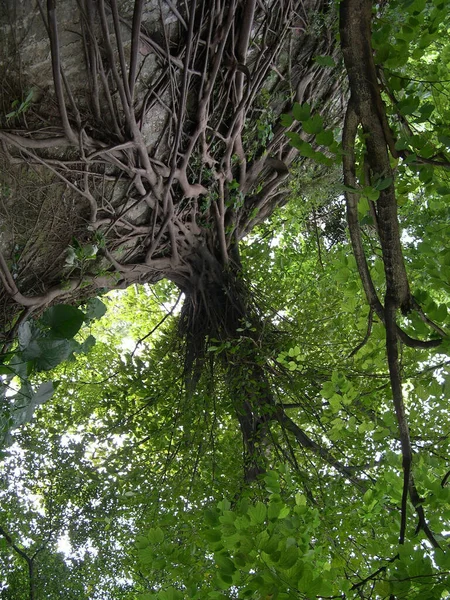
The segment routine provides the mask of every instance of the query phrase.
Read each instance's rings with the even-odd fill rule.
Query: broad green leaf
[[[324,130],[319,133],[318,133],[316,137],[316,141],[319,145],[323,145],[329,147],[334,141],[334,136],[332,131],[328,130]]]
[[[310,134],[316,134],[320,133],[323,129],[323,118],[319,114],[315,114],[309,119],[303,121],[303,127],[304,131]]]
[[[273,520],[279,518],[279,516],[283,507],[282,503],[278,502],[270,501],[268,507],[268,518],[269,520]]]
[[[295,103],[292,110],[293,115],[296,120],[301,122],[306,121],[310,118],[311,112],[311,108],[309,104],[307,103],[301,105],[297,103]]]
[[[281,121],[282,126],[286,127],[290,127],[292,124],[294,120],[292,115],[288,114],[282,114],[280,118],[280,123]]]
[[[89,321],[99,319],[106,313],[107,309],[106,305],[98,298],[90,298],[86,306],[86,312],[85,319]]]
[[[216,553],[214,556],[215,561],[220,570],[221,576],[226,575],[231,575],[235,572],[236,568],[232,560],[225,554]]]
[[[250,506],[248,510],[248,514],[250,517],[252,524],[256,524],[255,525],[264,523],[266,518],[267,510],[265,504],[261,502],[257,502],[254,506]]]
[[[334,60],[333,57],[329,56],[318,56],[314,57],[314,59],[320,66],[327,67],[335,67],[336,65]]]
[[[20,348],[23,349],[27,347],[31,340],[33,334],[32,327],[29,321],[25,321],[18,327],[18,340]]]
[[[297,547],[293,546],[282,552],[280,559],[278,564],[281,569],[289,569],[293,567],[296,563],[299,556],[299,552]]]
[[[150,528],[147,533],[147,537],[151,544],[159,544],[163,542],[164,540],[164,534],[161,528],[159,527],[155,527],[157,528]]]
[[[157,596],[158,600],[183,600],[183,594],[178,590],[172,587],[171,587],[166,590],[158,592]]]
[[[70,339],[76,335],[83,324],[85,316],[83,312],[76,308],[69,305],[60,304],[51,307],[45,311],[41,319],[42,323],[51,329],[54,334],[62,338]]]
[[[88,352],[92,349],[96,342],[96,338],[94,336],[90,335],[89,335],[80,346],[80,351],[83,352],[87,353]]]
[[[379,179],[375,182],[373,187],[377,190],[381,191],[382,190],[386,189],[391,186],[393,182],[393,178],[389,177]]]
[[[73,347],[68,339],[53,339],[41,338],[31,341],[21,354],[24,361],[32,361],[38,371],[46,371],[54,368],[69,358],[73,351]]]

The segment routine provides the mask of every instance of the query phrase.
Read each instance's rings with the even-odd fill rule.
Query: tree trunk
[[[287,168],[297,158],[277,120],[281,112],[289,110],[294,100],[336,107],[338,81],[312,60],[313,56],[335,52],[331,27],[336,15],[319,2],[311,1],[298,6],[290,0],[281,0],[274,11],[271,2],[229,0],[225,2],[191,1],[188,11],[185,3],[161,3],[160,9],[143,0],[59,2],[48,0],[18,15],[21,6],[6,8],[1,30],[8,42],[0,62],[3,67],[2,99],[5,116],[1,121],[3,214],[14,234],[2,236],[0,274],[9,320],[21,305],[31,312],[54,302],[77,302],[104,289],[121,288],[136,282],[154,282],[166,276],[182,288],[195,288],[196,271],[205,265],[205,250],[218,259],[223,268],[228,268],[233,247],[258,223],[267,218],[288,197]],[[13,202],[18,217],[11,216]]]
[[[21,310],[22,319],[54,302],[78,303],[101,291],[169,278],[187,295],[179,327],[187,342],[186,371],[194,387],[208,344],[215,338],[222,344],[243,344],[240,330],[251,325],[242,362],[234,365],[229,349],[224,353],[230,388],[236,390],[234,408],[243,433],[247,479],[252,479],[265,467],[264,452],[270,419],[277,418],[269,383],[256,347],[261,326],[241,278],[238,251],[239,241],[289,198],[288,167],[302,163],[279,122],[280,113],[289,111],[294,101],[311,103],[332,119],[343,97],[338,71],[325,70],[312,59],[336,52],[334,38],[335,13],[324,1],[308,0],[300,4],[291,0],[212,0],[158,3],[142,0],[85,0],[61,2],[41,1],[18,19],[19,6],[6,10],[2,30],[8,42],[0,63],[5,68],[1,94],[5,115],[0,128],[3,167],[3,219],[10,218],[12,202],[19,217],[11,224],[14,235],[1,241],[0,266],[6,330]],[[5,342],[16,332],[12,326],[5,335]],[[10,68],[11,61],[21,67],[15,72]]]

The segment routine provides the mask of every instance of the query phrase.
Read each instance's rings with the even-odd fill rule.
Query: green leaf
[[[252,524],[257,525],[264,523],[266,518],[267,510],[265,504],[261,502],[257,502],[254,506],[250,506],[248,510],[248,514],[250,518]]]
[[[318,114],[316,114],[309,119],[303,122],[303,128],[306,133],[313,134],[317,134],[322,131],[323,127],[323,118]]]
[[[291,569],[297,562],[299,555],[298,547],[292,546],[283,551],[278,562],[279,567],[283,569]]]
[[[379,196],[380,195],[379,190],[371,186],[365,186],[361,192],[363,196],[369,200],[374,201],[378,200]]]
[[[450,135],[440,134],[438,136],[438,140],[444,145],[448,148],[450,148]]]
[[[268,518],[271,522],[272,521],[278,518],[283,507],[282,503],[281,502],[277,502],[271,501],[270,503],[269,501],[268,512]]]
[[[298,121],[303,122],[303,121],[307,121],[310,117],[311,112],[311,108],[309,104],[307,103],[300,105],[299,103],[295,103],[292,110],[294,118]]]
[[[51,307],[45,311],[41,318],[41,322],[52,330],[53,333],[60,337],[68,339],[73,338],[78,332],[84,322],[85,316],[81,310],[69,305],[60,304]]]
[[[219,542],[220,541],[222,537],[221,532],[217,529],[209,529],[204,532],[204,536],[207,541],[213,543]]]
[[[206,525],[212,527],[216,526],[219,522],[219,516],[216,510],[211,509],[207,509],[203,514],[203,518]]]
[[[163,591],[158,592],[157,596],[158,600],[183,600],[183,594],[178,590],[173,587],[171,587]]]
[[[29,345],[23,350],[22,357],[24,361],[33,361],[38,371],[45,371],[54,368],[69,357],[73,351],[73,347],[67,339],[51,339],[41,338],[36,340],[31,341]]]
[[[316,153],[313,148],[311,144],[307,142],[303,142],[301,146],[299,147],[298,147],[300,154],[301,155],[308,158],[314,158],[314,157]]]
[[[361,193],[361,189],[356,187],[349,186],[341,184],[339,187],[344,191],[348,191],[349,192],[358,194]]]
[[[428,120],[431,116],[435,109],[435,105],[431,102],[427,102],[419,108],[419,110],[420,114],[423,119]]]
[[[155,527],[157,528],[150,528],[147,533],[147,537],[150,543],[153,544],[158,544],[163,542],[164,540],[164,534],[161,528],[159,527]]]
[[[33,391],[29,384],[23,384],[18,393],[18,402],[20,406],[14,409],[12,414],[13,418],[13,428],[17,428],[31,421],[36,409],[50,399],[54,392],[55,388],[53,382],[43,382],[36,391]]]
[[[334,141],[334,136],[332,131],[328,130],[324,130],[317,134],[316,138],[316,142],[320,145],[326,146],[328,147],[332,145]]]
[[[21,323],[18,329],[18,340],[20,348],[23,349],[27,347],[30,342],[32,338],[33,332],[32,327],[29,321],[24,321],[26,322]]]
[[[373,186],[375,189],[380,191],[386,189],[391,186],[393,182],[393,178],[391,177],[385,177],[387,178],[382,178],[377,180],[374,184]]]
[[[449,571],[450,569],[450,552],[447,548],[445,551],[439,548],[434,550],[434,558],[436,562],[436,563],[442,570]]]
[[[409,142],[409,138],[401,137],[399,137],[396,142],[395,145],[395,149],[398,150],[404,150],[409,148],[410,146]]]
[[[289,506],[283,506],[278,515],[278,519],[284,519],[290,514],[290,510]]]
[[[15,372],[13,368],[6,364],[0,363],[0,375],[11,375],[15,373]]]
[[[214,559],[221,572],[221,575],[233,575],[236,570],[236,568],[232,560],[225,554],[217,553],[214,555]]]
[[[313,156],[312,157],[317,163],[326,165],[327,166],[332,166],[336,161],[332,158],[327,156],[321,152],[314,152]]]
[[[40,406],[42,404],[46,402],[53,396],[55,389],[55,383],[51,381],[48,381],[41,384],[40,385],[32,396],[32,400],[34,407]]]
[[[99,319],[106,313],[107,309],[106,305],[98,298],[94,297],[95,298],[90,298],[86,306],[86,312],[85,319],[88,321],[96,320]]]
[[[219,571],[216,576],[215,580],[215,584],[221,589],[226,590],[230,588],[233,584],[233,580],[232,576],[225,573],[221,571]]]
[[[280,118],[281,125],[287,128],[291,126],[294,120],[293,116],[289,114],[282,114]]]
[[[316,56],[315,58],[314,56],[314,61],[318,63],[320,66],[327,67],[335,67],[336,65],[335,61],[334,61],[333,57],[329,56]]]
[[[291,144],[294,148],[298,149],[301,156],[304,156],[309,158],[313,158],[316,153],[313,148],[311,144],[302,140],[298,133],[293,132],[289,132],[285,135],[290,138]]]
[[[135,545],[138,550],[142,550],[148,547],[149,545],[149,541],[147,537],[148,536],[138,535],[136,539]]]
[[[291,145],[296,148],[299,149],[305,144],[304,140],[301,139],[300,135],[296,132],[287,132],[286,135],[290,140]]]
[[[277,472],[273,470],[268,470],[263,479],[266,485],[267,491],[272,494],[280,492],[280,485],[278,476]]]
[[[418,108],[420,104],[420,99],[416,97],[407,97],[398,103],[397,107],[403,115],[407,116],[413,114]]]
[[[96,339],[93,335],[89,335],[80,346],[79,352],[88,353],[93,347],[96,343]]]

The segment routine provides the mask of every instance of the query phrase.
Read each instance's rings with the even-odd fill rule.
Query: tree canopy
[[[431,600],[450,597],[449,394],[449,171],[450,17],[442,0],[308,2],[240,0],[38,2],[31,12],[5,6],[1,24],[6,41],[1,58],[1,206],[0,273],[4,329],[1,359],[0,595],[7,600],[76,599],[129,600],[354,598]]]

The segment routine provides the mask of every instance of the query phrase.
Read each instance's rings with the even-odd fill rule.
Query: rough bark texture
[[[334,7],[321,0],[192,0],[188,2],[141,0],[39,0],[4,6],[2,32],[7,41],[0,63],[2,67],[0,144],[3,168],[1,213],[5,224],[1,242],[0,267],[7,341],[14,332],[13,319],[21,312],[22,319],[54,302],[77,302],[100,291],[169,278],[187,295],[180,326],[188,342],[187,370],[202,359],[206,339],[235,339],[243,318],[252,313],[240,276],[238,241],[288,199],[288,168],[299,160],[279,122],[279,115],[290,110],[293,102],[308,102],[330,116],[339,107],[342,95],[338,74],[319,66],[313,57],[336,53]],[[254,455],[268,419],[277,419],[263,368],[254,366],[252,374],[259,382],[262,397],[240,400],[235,408],[243,433],[246,453]],[[12,207],[24,215],[26,226],[11,220]],[[253,478],[260,467],[250,460],[247,476]]]
[[[391,158],[398,158],[394,136],[390,128],[381,94],[381,84],[379,80],[372,47],[372,24],[373,6],[371,0],[342,0],[340,7],[340,25],[341,45],[349,82],[350,94],[343,130],[343,158],[344,182],[349,189],[346,193],[347,217],[354,255],[368,303],[383,323],[386,330],[386,352],[392,395],[402,452],[403,486],[399,543],[405,543],[407,522],[408,496],[415,508],[418,518],[417,531],[422,529],[434,547],[440,547],[425,519],[425,515],[413,476],[413,454],[407,415],[403,399],[402,376],[399,354],[400,341],[412,347],[438,346],[442,339],[428,341],[414,340],[404,333],[397,325],[397,309],[401,309],[404,315],[414,309],[421,311],[411,294],[403,255],[398,218],[394,171],[391,167]],[[362,175],[358,180],[355,147],[359,126],[362,131],[362,142],[365,148],[365,165],[359,165],[359,172],[368,177],[367,186],[383,179],[386,184],[380,192],[376,205],[372,203],[372,212],[381,246],[385,277],[384,304],[380,299],[371,276],[363,245],[358,212],[359,195],[356,190],[363,181]],[[435,331],[439,328],[429,320],[425,319]]]
[[[60,300],[73,298],[83,288],[120,288],[135,282],[153,282],[167,276],[187,292],[197,288],[202,277],[227,266],[232,259],[231,249],[239,240],[287,198],[287,167],[295,158],[277,118],[295,100],[327,104],[338,83],[313,61],[313,56],[333,53],[332,13],[322,2],[266,2],[246,1],[171,3],[101,1],[93,2],[51,2],[25,3],[5,10],[3,30],[6,40],[1,91],[4,116],[0,133],[4,166],[2,211],[5,223],[12,205],[25,203],[43,183],[50,198],[58,196],[72,227],[55,226],[61,242],[55,268],[45,276],[23,249],[32,226],[3,233],[1,278],[8,295],[23,306],[39,308],[58,296]],[[81,247],[91,242],[98,250],[96,260],[83,260],[82,250],[71,268],[64,268],[64,255],[74,236]],[[46,214],[36,217],[35,228],[51,238],[53,206],[33,197]],[[14,243],[18,255],[13,267],[8,263]],[[37,254],[45,253],[45,248],[33,238]]]

